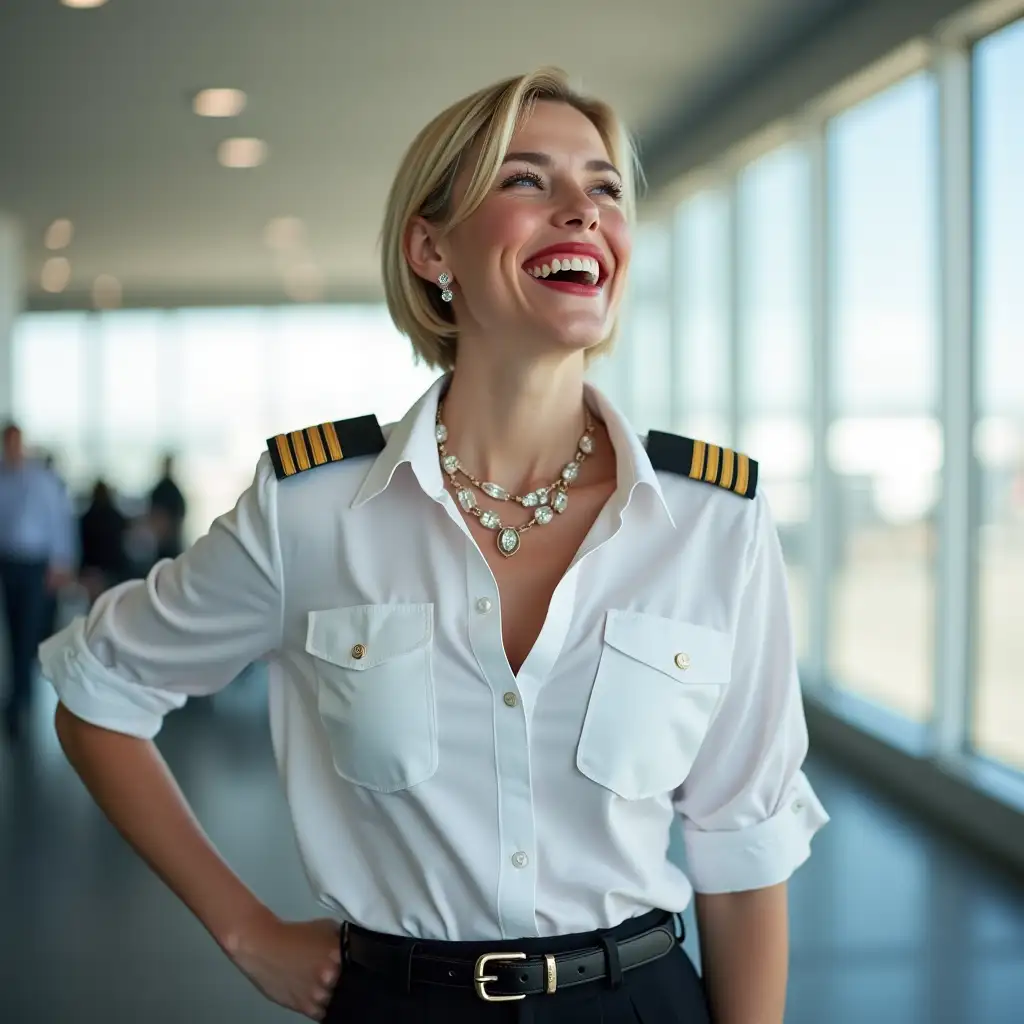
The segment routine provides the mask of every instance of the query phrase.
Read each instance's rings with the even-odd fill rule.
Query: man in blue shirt
[[[37,647],[43,638],[48,595],[70,580],[74,545],[74,520],[69,498],[58,477],[41,463],[25,458],[21,431],[15,423],[7,423],[2,432],[2,461],[0,465],[0,587],[9,639],[10,669],[3,717],[6,731],[12,739],[18,736],[31,700],[31,688]]]

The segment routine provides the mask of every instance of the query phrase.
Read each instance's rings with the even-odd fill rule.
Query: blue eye
[[[542,187],[542,181],[539,175],[531,171],[524,171],[515,173],[504,180],[501,185],[502,188],[509,188],[527,182],[538,187]]]

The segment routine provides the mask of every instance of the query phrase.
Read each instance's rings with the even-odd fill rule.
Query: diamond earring
[[[449,303],[453,300],[453,293],[448,286],[452,280],[450,275],[445,271],[438,276],[438,285],[442,288],[441,297],[442,301]]]

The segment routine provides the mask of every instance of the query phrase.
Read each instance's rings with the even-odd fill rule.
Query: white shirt
[[[165,715],[193,694],[212,694],[261,655],[269,659],[271,735],[305,866],[321,902],[340,918],[375,930],[427,939],[472,940],[543,936],[609,927],[653,908],[682,911],[694,893],[753,889],[784,881],[809,854],[809,839],[828,819],[801,771],[807,737],[791,637],[783,560],[767,504],[652,467],[643,445],[608,401],[588,385],[587,399],[605,421],[616,453],[618,486],[553,595],[541,633],[516,677],[504,654],[497,583],[444,483],[433,434],[442,377],[392,430],[379,456],[332,463],[278,482],[266,454],[239,503],[184,555],[102,596],[91,613],[42,645],[43,670],[70,711],[96,725],[142,737],[155,736]],[[686,874],[666,858],[672,816],[682,816],[688,866]]]

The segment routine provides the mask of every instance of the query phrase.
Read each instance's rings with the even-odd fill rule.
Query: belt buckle
[[[481,955],[476,961],[474,972],[474,985],[476,993],[481,1000],[492,1003],[525,1000],[525,994],[513,995],[494,995],[487,992],[487,984],[498,980],[496,975],[485,975],[484,971],[488,964],[500,962],[512,962],[526,959],[526,953],[492,953]]]

